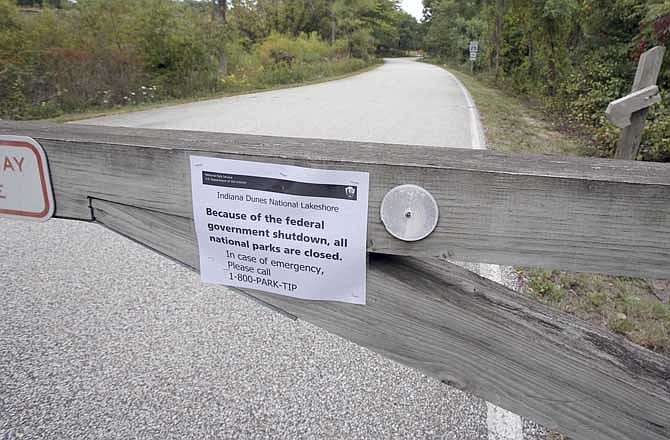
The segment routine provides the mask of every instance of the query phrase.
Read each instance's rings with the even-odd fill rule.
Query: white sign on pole
[[[338,301],[365,305],[369,174],[362,172],[311,169],[285,165],[240,161],[198,156],[190,156],[194,224],[199,248],[201,279],[206,282],[265,291],[303,299]]]
[[[470,57],[470,61],[476,61],[478,52],[478,41],[474,40],[470,41],[469,45]]]
[[[54,210],[54,200],[46,156],[41,146],[33,138],[18,136],[8,136],[2,135],[0,139],[0,217],[6,217],[30,220],[45,221],[52,217]]]

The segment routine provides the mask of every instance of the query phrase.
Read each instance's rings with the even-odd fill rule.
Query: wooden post
[[[647,114],[649,110],[649,106],[633,112],[630,118],[631,123],[623,129],[618,142],[615,154],[615,159],[623,159],[634,160],[637,155]],[[660,46],[651,49],[645,52],[641,55],[631,93],[656,85],[657,79],[662,65],[665,48]]]

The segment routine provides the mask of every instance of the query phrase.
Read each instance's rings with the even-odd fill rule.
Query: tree
[[[212,0],[212,8],[214,12],[215,17],[225,22],[227,18],[228,0]]]
[[[398,35],[398,49],[403,50],[415,50],[421,48],[423,43],[422,26],[418,23],[414,17],[404,11],[400,11],[398,21],[397,19]]]

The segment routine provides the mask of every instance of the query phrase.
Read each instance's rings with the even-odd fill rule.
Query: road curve
[[[405,59],[389,59],[380,67],[365,73],[339,80],[306,86],[203,101],[153,110],[122,114],[88,120],[87,124],[151,128],[161,128],[313,138],[365,141],[415,145],[446,146],[472,148],[472,131],[471,104],[457,80],[441,68]]]
[[[29,438],[352,438],[417,438],[480,439],[502,438],[488,429],[487,404],[304,322],[292,321],[222,287],[201,284],[196,274],[96,225],[56,220],[41,224],[0,219],[0,439]],[[473,109],[456,80],[441,68],[405,60],[389,60],[384,66],[360,75],[327,83],[214,100],[90,120],[90,124],[217,131],[427,145],[473,147]],[[503,438],[521,439],[518,429]]]

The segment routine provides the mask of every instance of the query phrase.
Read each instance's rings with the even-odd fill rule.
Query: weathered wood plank
[[[653,85],[639,90],[617,100],[611,102],[605,112],[608,119],[611,123],[620,128],[623,128],[631,124],[631,118],[632,114],[642,109],[647,108],[661,101],[658,86]]]
[[[663,63],[663,58],[665,50],[665,46],[657,46],[642,53],[640,57],[638,66],[631,91],[636,91],[649,86],[655,85]]]
[[[601,439],[667,439],[670,435],[670,360],[538,303],[459,267],[436,259],[419,259],[371,255],[368,273],[367,306],[340,303],[305,301],[254,291],[245,291],[264,302],[404,364],[576,438]],[[92,203],[93,213],[98,222],[197,270],[198,264],[195,237],[187,219],[94,199]]]
[[[336,141],[206,133],[47,124],[0,121],[0,133],[33,136],[43,145],[48,155],[56,197],[56,217],[92,220],[88,198],[98,198],[188,218],[192,216],[188,158],[191,153],[236,159],[290,164],[309,167],[366,171],[371,175],[368,238],[368,251],[400,255],[433,256],[455,260],[554,268],[571,271],[589,271],[670,279],[670,168],[665,164],[574,158],[556,156],[508,154],[448,148],[433,148]],[[440,221],[434,233],[422,241],[407,244],[392,237],[385,230],[379,218],[380,203],[386,192],[397,185],[407,183],[423,186],[433,194],[440,207]]]
[[[633,113],[630,118],[630,124],[623,129],[617,144],[617,148],[615,152],[615,158],[620,159],[633,160],[636,158],[641,140],[647,114],[649,110],[647,107]],[[661,46],[657,46],[643,53],[640,58],[631,92],[635,92],[650,86],[656,85],[658,76],[662,66],[665,47]]]

